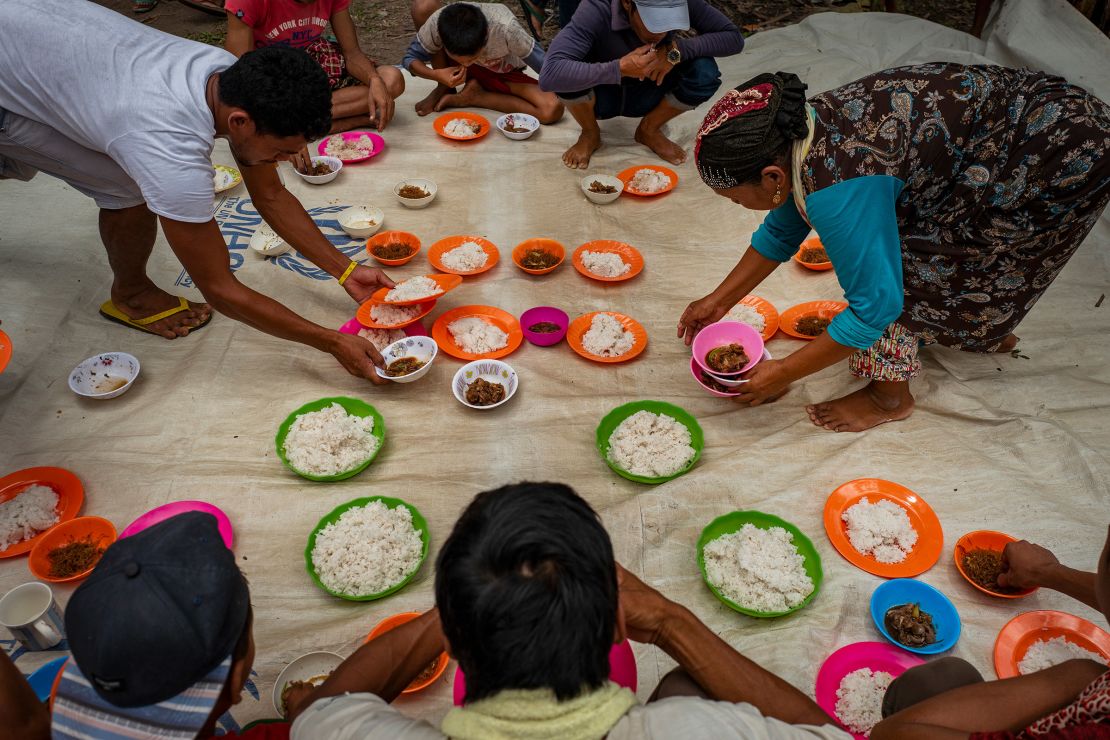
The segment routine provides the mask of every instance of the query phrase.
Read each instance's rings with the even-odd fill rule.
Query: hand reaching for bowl
[[[292,165],[295,169],[303,174],[309,174],[313,165],[310,153],[306,144],[297,154],[292,156],[289,160]]]
[[[381,287],[394,288],[395,284],[382,270],[361,265],[355,268],[344,283],[343,287],[354,300],[360,304],[370,298],[373,293]]]
[[[1055,555],[1045,547],[1023,540],[1007,544],[1003,551],[1002,562],[1003,571],[998,576],[999,586],[1021,589],[1032,588],[1049,585],[1051,578],[1051,571],[1060,564]]]
[[[362,337],[336,332],[333,338],[329,351],[336,359],[351,375],[369,380],[378,386],[390,382],[379,376],[375,371],[375,366],[384,368],[384,361],[381,355],[371,342]]]
[[[678,337],[684,339],[685,345],[690,345],[698,332],[706,326],[720,320],[728,312],[728,307],[722,304],[714,295],[710,295],[691,303],[685,310],[680,318],[678,325]]]
[[[742,393],[734,400],[752,406],[756,406],[774,401],[786,391],[791,380],[786,371],[783,361],[777,360],[763,360],[750,370],[741,376],[747,383],[741,386]]]

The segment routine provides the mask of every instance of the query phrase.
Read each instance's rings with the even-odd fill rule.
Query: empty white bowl
[[[133,355],[123,352],[107,352],[87,358],[76,366],[71,372],[68,380],[69,388],[76,394],[83,397],[99,400],[104,400],[117,397],[128,391],[140,373],[140,363]]]
[[[465,406],[479,410],[487,410],[495,408],[509,401],[515,393],[518,387],[518,380],[517,375],[511,366],[498,360],[478,360],[466,364],[456,372],[452,382],[452,390],[457,400]],[[474,405],[468,402],[465,397],[467,386],[479,377],[490,383],[497,383],[505,387],[506,393],[505,398],[498,403],[485,406]]]
[[[267,224],[263,223],[252,235],[249,242],[251,249],[264,256],[277,256],[287,252],[292,248]]]
[[[496,121],[496,125],[499,131],[508,138],[514,140],[523,140],[528,138],[534,134],[540,126],[539,120],[532,115],[521,113],[512,113],[500,116]],[[527,128],[528,130],[524,132],[513,132],[506,129],[511,126],[517,128]]]
[[[354,238],[363,238],[371,236],[383,227],[384,219],[384,213],[381,209],[374,206],[354,206],[340,212],[337,219],[342,229],[350,236]]]
[[[321,163],[326,163],[333,170],[329,173],[324,175],[312,175],[304,174],[294,167],[294,171],[303,179],[311,184],[318,185],[327,183],[333,180],[337,177],[343,166],[343,162],[339,158],[330,156],[312,156],[311,161],[314,166]]]
[[[383,349],[381,353],[386,367],[394,361],[408,357],[413,357],[424,363],[422,367],[407,375],[396,377],[388,376],[382,368],[375,367],[376,373],[381,377],[397,383],[411,383],[421,378],[429,372],[433,362],[438,353],[438,346],[432,338],[425,336],[408,336],[390,344]]]
[[[585,196],[592,202],[596,204],[608,204],[618,199],[621,195],[624,188],[624,183],[618,178],[610,175],[594,174],[585,176],[581,181],[581,188]],[[599,193],[589,190],[590,186],[594,181],[598,181],[605,185],[615,187],[616,191],[612,193]]]
[[[279,674],[273,688],[272,698],[274,707],[280,716],[285,717],[285,712],[282,703],[281,696],[287,684],[297,681],[307,681],[331,674],[343,661],[342,656],[331,652],[319,651],[305,654],[299,657],[287,665]],[[313,683],[318,686],[319,681]]]
[[[414,209],[420,209],[425,207],[433,201],[437,194],[437,187],[434,181],[422,178],[412,178],[399,181],[394,188],[394,194],[403,206]],[[405,198],[400,195],[401,188],[411,185],[417,186],[429,194],[425,197],[421,198]]]

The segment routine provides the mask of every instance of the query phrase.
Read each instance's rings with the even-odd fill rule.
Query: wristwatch
[[[666,61],[673,66],[678,64],[681,62],[682,56],[678,48],[676,43],[672,43],[670,48],[666,54]]]

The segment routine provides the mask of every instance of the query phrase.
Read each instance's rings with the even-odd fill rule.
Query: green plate
[[[306,569],[317,586],[333,596],[352,601],[369,601],[379,599],[395,593],[408,584],[420,569],[427,557],[430,538],[426,521],[415,507],[399,499],[377,496],[354,499],[339,506],[321,519],[309,536],[305,551]],[[355,596],[331,590],[323,584],[315,570],[312,560],[312,554],[318,532],[329,524],[338,520],[341,515],[349,509],[368,505],[371,501],[381,501],[391,510],[399,506],[404,506],[411,512],[414,527],[421,533],[422,545],[420,561],[410,574],[397,584],[379,593]]]
[[[384,420],[378,411],[372,406],[360,400],[347,397],[330,397],[307,403],[294,411],[281,423],[275,439],[276,451],[283,464],[292,471],[306,479],[319,482],[341,481],[352,477],[363,471],[376,457],[384,445],[385,439]],[[284,447],[289,428],[297,417],[306,413],[322,410],[334,403],[339,403],[349,414],[361,417],[374,417],[374,427],[372,434],[379,440],[379,445],[373,454],[361,464],[347,471],[332,475],[314,475],[297,470],[288,460]]]
[[[700,458],[704,444],[703,432],[696,419],[684,409],[668,403],[650,400],[642,400],[618,406],[607,414],[598,425],[596,432],[596,446],[602,458],[615,473],[629,480],[646,484],[659,484],[673,479],[688,472]],[[619,424],[632,415],[643,410],[658,414],[665,414],[674,418],[689,429],[691,436],[691,445],[695,451],[693,458],[680,470],[672,475],[661,477],[651,477],[636,475],[619,467],[608,459],[609,439]]]
[[[746,615],[759,618],[768,618],[784,616],[807,606],[815,597],[820,589],[823,578],[823,574],[820,557],[811,541],[794,525],[778,517],[757,511],[735,511],[717,518],[704,528],[697,542],[697,560],[703,579],[708,587],[719,600],[731,608]],[[723,595],[708,579],[704,558],[704,547],[711,541],[723,535],[739,531],[745,523],[750,523],[761,530],[776,527],[783,528],[793,536],[793,543],[804,559],[804,568],[814,585],[814,589],[802,603],[788,610],[777,612],[762,612],[740,606]]]

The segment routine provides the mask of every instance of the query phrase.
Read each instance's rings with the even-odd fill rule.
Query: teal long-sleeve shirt
[[[902,256],[895,209],[897,199],[905,183],[892,175],[859,176],[822,189],[805,198],[807,214],[833,265],[850,307],[832,320],[827,330],[831,338],[843,345],[861,349],[869,347],[881,338],[886,328],[902,314],[904,305]],[[752,246],[764,257],[781,263],[790,260],[809,233],[810,227],[798,212],[791,197],[784,204],[770,212],[752,238]]]

